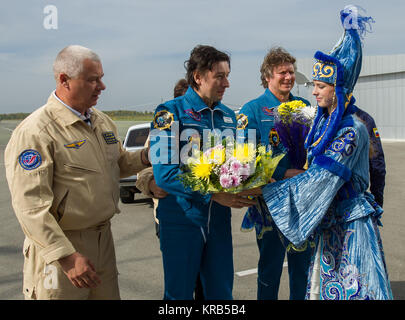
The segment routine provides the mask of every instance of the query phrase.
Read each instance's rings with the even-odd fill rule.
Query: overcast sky
[[[44,104],[55,85],[52,73],[52,63],[58,52],[68,44],[78,44],[91,48],[101,56],[107,89],[102,93],[97,106],[102,110],[125,109],[139,110],[152,109],[163,100],[171,99],[174,83],[185,74],[184,63],[193,47],[199,44],[211,45],[231,55],[230,87],[225,94],[223,102],[231,106],[240,105],[262,93],[263,89],[259,83],[259,67],[268,49],[275,45],[281,45],[298,58],[311,58],[316,50],[327,52],[331,49],[343,32],[338,13],[346,4],[355,4],[362,7],[374,18],[373,33],[367,34],[364,44],[364,55],[405,54],[405,2],[401,0],[359,0],[355,2],[320,0],[154,0],[45,0],[0,0],[0,113],[30,112]],[[55,21],[49,21],[50,14],[43,11],[47,5],[54,5],[57,10],[57,29],[47,29],[50,25],[55,26]]]

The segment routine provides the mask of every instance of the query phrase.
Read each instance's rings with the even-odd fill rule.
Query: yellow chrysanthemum
[[[278,112],[282,115],[288,115],[288,114],[296,112],[298,108],[303,108],[306,106],[304,102],[300,100],[295,100],[290,102],[282,103],[278,108]]]
[[[202,162],[194,164],[191,168],[191,170],[194,176],[198,179],[207,180],[208,182],[212,169],[212,165],[206,162],[200,161]]]
[[[255,146],[251,143],[247,143],[243,144],[237,144],[235,149],[234,152],[234,157],[239,161],[242,163],[247,163],[251,161],[255,158],[256,154],[256,150]]]

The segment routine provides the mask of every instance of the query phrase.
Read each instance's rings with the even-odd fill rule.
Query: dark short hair
[[[188,88],[188,83],[186,79],[180,79],[176,84],[174,88],[174,98],[181,96],[185,94]]]
[[[198,85],[194,80],[194,72],[198,71],[202,73],[212,70],[213,65],[219,62],[227,61],[230,68],[230,59],[229,55],[214,48],[215,47],[204,45],[198,45],[191,51],[190,58],[184,63],[186,70],[186,80],[194,89],[198,89]]]
[[[266,78],[272,77],[272,74],[274,67],[284,63],[290,63],[294,65],[294,69],[296,69],[295,63],[296,59],[282,47],[272,47],[269,51],[265,57],[262,64],[260,69],[261,75],[261,83],[264,88],[268,88],[268,84]]]

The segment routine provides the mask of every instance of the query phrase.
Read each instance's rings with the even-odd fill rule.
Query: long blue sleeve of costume
[[[262,188],[264,198],[273,219],[279,229],[294,245],[299,246],[309,237],[320,223],[327,212],[335,196],[344,183],[353,179],[359,180],[357,173],[351,172],[353,168],[358,166],[359,156],[368,150],[368,136],[364,125],[349,127],[339,130],[333,142],[324,153],[310,160],[311,165],[306,172],[289,179],[270,184]]]

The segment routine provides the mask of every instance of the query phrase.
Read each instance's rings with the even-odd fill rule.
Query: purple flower
[[[240,162],[236,160],[232,162],[231,161],[230,168],[231,170],[234,174],[238,174],[239,171],[242,166]]]
[[[229,170],[227,164],[225,164],[221,166],[220,169],[220,175],[225,175],[229,174]]]
[[[233,175],[231,177],[232,182],[232,186],[236,187],[240,185],[241,180],[239,176]]]
[[[223,188],[229,188],[231,187],[233,182],[232,181],[231,177],[230,176],[225,174],[226,175],[221,175],[220,178],[220,183]]]
[[[276,111],[275,117],[275,121],[274,126],[280,138],[281,143],[286,147],[290,162],[292,163],[293,168],[302,169],[305,164],[307,155],[306,150],[304,146],[305,140],[310,128],[309,121],[306,123],[299,119],[296,114],[289,115],[291,116],[291,121],[283,121],[281,115]]]

